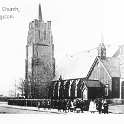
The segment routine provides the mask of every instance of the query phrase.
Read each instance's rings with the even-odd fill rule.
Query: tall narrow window
[[[106,84],[105,91],[105,96],[108,96],[108,84]]]
[[[46,30],[44,30],[44,40],[46,40]]]
[[[40,29],[38,32],[39,40],[40,38]]]

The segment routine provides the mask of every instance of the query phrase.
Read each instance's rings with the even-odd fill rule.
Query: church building
[[[90,80],[99,80],[105,87],[105,95],[106,97],[111,99],[116,98],[124,98],[124,94],[123,90],[124,90],[123,86],[124,82],[124,45],[119,47],[118,49],[112,57],[107,57],[106,54],[106,48],[103,42],[99,44],[98,51],[98,55],[95,59],[88,73],[86,78]]]
[[[91,66],[88,63],[89,66],[90,68],[85,78],[76,78],[76,76],[73,78],[64,79],[60,80],[55,80],[55,66],[54,49],[53,38],[51,28],[51,21],[44,22],[43,17],[42,19],[41,5],[39,5],[39,15],[38,19],[36,19],[29,23],[29,29],[28,33],[26,49],[25,74],[25,94],[26,98],[48,98],[61,99],[66,98],[64,99],[73,98],[83,98],[83,100],[85,95],[88,98],[97,98],[103,96],[110,99],[119,98],[124,98],[124,45],[120,46],[119,47],[118,49],[112,57],[107,57],[106,54],[106,48],[103,42],[100,43],[98,49],[98,54],[95,59]],[[84,64],[84,59],[88,64],[87,60],[82,57],[79,57],[79,59],[80,60],[76,59],[75,64],[69,64],[74,66],[70,68],[70,72],[76,73],[76,70],[78,70],[77,65],[80,65],[76,63],[81,60],[81,58],[83,58],[83,62],[80,62],[82,66],[87,66]],[[81,72],[80,74],[82,74],[84,67],[80,66]],[[65,67],[67,72],[67,68],[68,67],[63,64]],[[92,62],[91,60],[90,58],[90,62]]]
[[[42,19],[41,5],[39,5],[39,15],[38,19],[36,19],[29,23],[29,28],[27,40],[26,51],[26,61],[25,74],[25,78],[27,85],[27,97],[35,97],[35,98],[39,96],[42,97],[46,97],[47,95],[47,83],[53,79],[55,75],[55,66],[54,49],[53,38],[51,28],[51,21],[44,22],[43,17]]]

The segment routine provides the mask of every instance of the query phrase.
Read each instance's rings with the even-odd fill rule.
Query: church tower
[[[106,59],[106,48],[103,42],[99,44],[98,49],[98,57],[103,60]]]
[[[44,22],[42,16],[41,6],[39,3],[38,15],[38,19],[36,19],[29,23],[29,28],[27,40],[26,51],[26,72],[25,76],[26,80],[32,80],[33,85],[38,85],[42,87],[40,90],[44,91],[44,85],[45,87],[47,86],[47,82],[51,81],[54,78],[55,74],[55,66],[54,49],[53,38],[51,28],[51,21]],[[41,94],[45,94],[44,92]]]

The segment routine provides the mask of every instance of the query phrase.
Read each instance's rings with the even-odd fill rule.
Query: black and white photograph
[[[35,114],[40,117],[47,116],[61,117],[63,116],[71,118],[81,118],[85,116],[84,118],[101,116],[102,117],[119,116],[124,114],[124,0],[4,0],[0,0],[0,60],[0,115],[13,115],[17,114],[30,116]]]

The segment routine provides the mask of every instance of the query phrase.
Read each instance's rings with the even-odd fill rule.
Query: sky
[[[89,68],[92,63],[97,51],[93,48],[97,48],[103,38],[107,49],[107,56],[111,56],[118,46],[124,43],[124,0],[4,0],[0,0],[0,55],[1,59],[0,64],[0,94],[7,95],[13,90],[14,92],[14,85],[19,83],[20,79],[24,79],[25,75],[25,59],[26,51],[25,47],[27,42],[27,38],[29,22],[34,19],[38,18],[38,4],[41,3],[43,19],[45,22],[51,20],[52,22],[52,31],[55,49],[56,68],[58,72],[67,78],[85,76]],[[84,65],[80,70],[82,70],[78,76],[76,73],[71,74],[73,66],[74,71],[78,71],[78,67],[77,69],[76,66]],[[18,11],[2,11],[6,8],[18,8]],[[15,18],[1,19],[1,16],[8,16],[11,15]],[[87,51],[90,50],[90,52]]]

